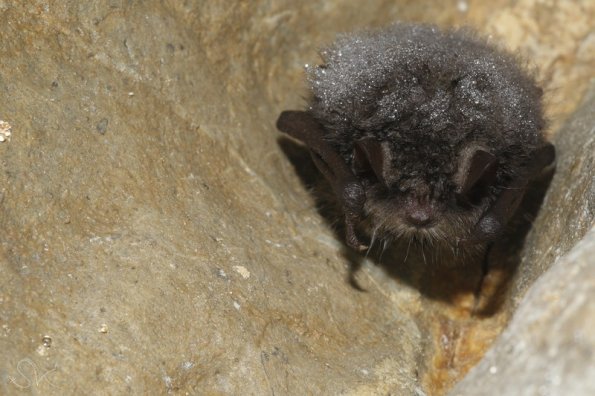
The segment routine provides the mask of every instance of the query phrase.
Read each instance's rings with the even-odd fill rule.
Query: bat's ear
[[[387,187],[390,181],[390,172],[391,154],[387,142],[379,142],[371,138],[365,138],[356,142],[354,146],[354,151],[353,170],[356,175],[372,175]]]
[[[498,159],[492,154],[481,148],[471,148],[462,154],[455,182],[457,185],[457,194],[469,200],[473,200],[475,194],[484,188],[489,186],[495,181],[498,164]]]
[[[550,143],[546,142],[543,146],[536,150],[534,154],[531,162],[529,167],[529,171],[532,176],[540,173],[543,169],[551,165],[555,162],[556,155],[554,146]]]
[[[321,134],[322,128],[314,119],[310,114],[304,111],[283,111],[278,118],[276,125],[279,130],[293,137],[306,143],[311,139]]]

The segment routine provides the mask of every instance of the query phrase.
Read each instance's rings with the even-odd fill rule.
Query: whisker
[[[382,239],[384,240],[383,241],[382,248],[379,258],[379,262],[381,263],[382,262],[382,258],[385,251],[390,241],[390,237],[386,237]]]
[[[406,255],[404,260],[404,264],[405,262],[406,264],[409,253],[411,244],[413,238],[410,234],[409,239],[409,241],[407,246]]]
[[[365,256],[365,258],[367,258],[374,245],[376,241],[376,236],[377,232],[380,227],[380,225],[378,225],[374,230],[372,234],[370,245],[367,250]]]

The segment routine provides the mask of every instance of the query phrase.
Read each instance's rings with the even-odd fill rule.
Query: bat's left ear
[[[457,191],[458,195],[467,199],[472,200],[475,192],[480,188],[489,186],[495,180],[498,163],[497,157],[482,148],[474,148],[469,150],[461,156],[458,173],[456,177]]]
[[[531,162],[529,168],[530,177],[534,176],[538,174],[545,168],[551,165],[555,162],[556,155],[554,146],[550,143],[546,142],[543,146],[536,150],[534,154]]]
[[[353,170],[356,175],[365,176],[366,174],[375,176],[378,180],[386,186],[389,185],[391,173],[390,172],[391,154],[387,142],[380,142],[371,138],[365,138],[355,142],[354,149]]]

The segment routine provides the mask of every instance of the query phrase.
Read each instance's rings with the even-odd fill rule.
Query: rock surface
[[[449,394],[454,396],[523,395],[595,395],[595,366],[592,361],[595,354],[595,307],[592,302],[595,296],[595,228],[567,254],[561,258],[530,288],[505,331],[485,357]]]
[[[454,396],[514,395],[595,395],[595,366],[592,361],[595,354],[595,309],[592,302],[595,298],[595,156],[595,84],[593,84],[586,100],[557,136],[556,145],[558,154],[557,171],[553,179],[543,206],[543,212],[534,223],[534,228],[527,238],[524,256],[511,291],[512,303],[519,306],[506,329],[484,358],[450,394]]]
[[[474,318],[452,301],[431,299],[423,279],[412,283],[388,275],[384,269],[366,263],[357,276],[366,292],[356,291],[347,281],[349,261],[340,242],[316,212],[313,200],[278,144],[273,122],[281,109],[301,107],[303,63],[317,61],[316,50],[340,32],[400,19],[435,22],[442,25],[473,24],[544,63],[539,72],[551,89],[566,100],[549,103],[555,122],[573,112],[581,99],[595,63],[593,32],[595,12],[592,2],[518,1],[449,1],[438,7],[434,1],[373,1],[363,7],[347,0],[303,4],[257,1],[226,5],[215,2],[126,2],[109,0],[0,2],[0,114],[5,141],[0,143],[0,351],[0,394],[78,394],[92,390],[102,394],[338,394],[440,395],[479,359],[517,304],[511,303],[490,318]],[[548,196],[523,253],[526,276],[516,277],[507,301],[515,302],[556,257],[569,250],[592,223],[593,197],[579,198],[593,172],[592,150],[572,162],[563,147],[584,147],[588,141],[567,137],[564,129],[557,137],[560,147],[560,168],[585,178],[572,183],[572,201],[559,194]],[[577,254],[561,260],[583,272],[582,282],[594,278]],[[568,321],[560,332],[582,329],[586,322]],[[461,386],[484,373],[484,362]],[[568,177],[560,178],[555,191],[564,191]],[[550,236],[548,216],[559,219]],[[584,372],[569,366],[577,381]],[[556,247],[542,259],[548,242]],[[543,305],[553,315],[558,305]]]

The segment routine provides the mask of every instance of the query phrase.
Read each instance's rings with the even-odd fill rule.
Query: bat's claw
[[[366,252],[364,251],[368,250],[369,246],[368,246],[361,244],[354,245],[348,242],[347,243],[349,246],[350,247],[359,253]]]
[[[348,246],[359,252],[362,252],[368,249],[368,245],[367,245],[361,241],[354,228],[353,225],[348,223],[347,225],[345,239],[346,237],[346,242]]]
[[[368,245],[362,242],[360,238],[357,234],[355,225],[359,222],[359,217],[351,212],[347,212],[345,220],[345,224],[346,228],[345,237],[347,245],[357,251],[360,252],[364,251],[368,249]]]
[[[363,244],[353,245],[349,243],[348,244],[349,246],[358,252],[360,252],[360,253],[365,251],[368,250],[369,246]]]

